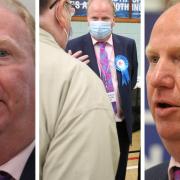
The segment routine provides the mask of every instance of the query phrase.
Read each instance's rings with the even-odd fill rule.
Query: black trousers
[[[120,150],[120,156],[117,172],[116,176],[116,180],[125,180],[127,164],[128,159],[129,147],[130,144],[128,136],[126,127],[125,122],[125,121],[121,122],[116,122],[117,131],[118,135]]]

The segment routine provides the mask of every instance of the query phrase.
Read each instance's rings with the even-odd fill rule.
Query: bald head
[[[102,5],[104,3],[108,3],[112,8],[113,15],[115,15],[115,7],[112,0],[88,0],[87,9],[87,15],[89,11],[89,8],[93,2],[95,6],[99,6],[99,4]]]
[[[167,32],[166,33],[167,35],[172,32],[172,30],[176,29],[177,33],[179,33],[180,23],[179,19],[180,17],[180,3],[177,3],[177,4],[173,6],[167,10],[159,17],[154,26],[152,31],[151,36],[155,34],[154,33],[158,32],[162,32],[161,33],[165,31],[166,30]]]
[[[168,37],[171,38],[170,36],[174,35],[173,34],[172,32],[176,33],[174,34],[179,34],[180,30],[180,20],[179,22],[180,14],[180,3],[177,3],[177,4],[171,7],[162,14],[155,23],[152,30],[150,38],[148,45],[146,49],[146,51],[149,51],[151,48],[152,41],[156,43],[157,37],[159,37],[159,39],[163,39]]]

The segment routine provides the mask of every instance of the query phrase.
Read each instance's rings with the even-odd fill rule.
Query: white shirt
[[[176,161],[175,160],[172,156],[171,158],[168,169],[168,178],[169,180],[173,180],[173,167],[176,167],[174,166],[179,167],[180,167],[180,163]]]
[[[10,174],[15,180],[19,180],[21,176],[22,172],[29,157],[35,146],[35,142],[34,141],[29,145],[22,151],[14,157],[4,164],[0,166],[0,170],[4,171]]]

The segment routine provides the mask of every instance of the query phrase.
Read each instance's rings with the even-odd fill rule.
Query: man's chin
[[[170,128],[166,127],[164,128],[160,127],[162,128],[157,128],[158,134],[159,134],[161,139],[164,141],[179,142],[180,145],[180,129],[176,128],[168,127]]]

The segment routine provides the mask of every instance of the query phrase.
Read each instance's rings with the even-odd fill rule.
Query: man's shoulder
[[[145,180],[168,180],[168,175],[167,171],[168,173],[168,168],[169,162],[165,162],[163,163],[162,163],[152,167],[152,168],[147,169],[145,172]]]
[[[68,45],[70,43],[74,43],[81,42],[89,38],[90,36],[90,34],[88,33],[86,34],[85,34],[81,36],[74,38],[70,40],[69,39]]]
[[[135,40],[131,38],[123,36],[116,34],[113,33],[112,35],[113,39],[116,39],[121,41],[122,43],[122,41],[125,42],[135,42]]]

